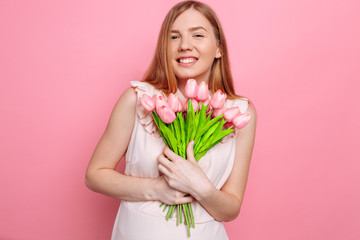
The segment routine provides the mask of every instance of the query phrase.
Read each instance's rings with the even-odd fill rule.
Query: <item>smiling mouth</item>
[[[180,58],[176,60],[177,62],[182,63],[192,63],[197,61],[199,59],[195,58]]]

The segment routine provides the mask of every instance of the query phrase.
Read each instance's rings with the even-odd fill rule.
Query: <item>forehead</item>
[[[213,31],[212,27],[210,23],[203,14],[198,11],[194,9],[188,9],[178,16],[175,20],[171,28],[171,30],[187,30],[191,28],[198,27],[202,27],[206,29],[208,31]]]

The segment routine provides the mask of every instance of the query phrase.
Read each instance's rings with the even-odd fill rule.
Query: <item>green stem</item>
[[[192,227],[195,228],[194,216],[193,213],[191,203],[188,203],[188,207],[190,215]]]
[[[180,205],[177,205],[177,225],[176,223],[177,227],[179,225],[180,215],[179,217],[180,213]]]
[[[187,207],[187,204],[183,204],[184,211],[186,222],[187,229],[188,233],[189,238],[190,236],[190,222],[189,215]]]
[[[169,205],[165,205],[164,209],[163,210],[164,213],[165,211],[168,206]]]

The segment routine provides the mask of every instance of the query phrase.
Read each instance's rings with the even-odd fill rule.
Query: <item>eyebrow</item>
[[[207,33],[207,30],[203,27],[199,26],[197,27],[193,27],[189,28],[189,31],[192,31],[190,32],[195,31],[201,29],[206,31]],[[179,30],[171,30],[171,33],[179,33]]]

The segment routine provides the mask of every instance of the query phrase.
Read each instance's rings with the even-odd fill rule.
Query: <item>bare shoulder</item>
[[[123,92],[123,93],[119,98],[116,103],[111,114],[107,128],[105,133],[109,134],[110,133],[118,133],[121,129],[121,132],[126,132],[131,129],[132,130],[134,124],[136,109],[137,100],[137,96],[134,87],[130,87]]]
[[[130,112],[133,113],[134,113],[136,108],[137,100],[137,96],[134,88],[133,87],[129,87],[129,88],[125,90],[121,96],[120,96],[115,105],[112,113],[112,117],[116,116],[119,114],[128,113],[126,114],[129,118]]]
[[[114,110],[117,110],[123,108],[130,108],[134,109],[136,105],[137,101],[137,96],[134,88],[132,87],[128,87],[119,98],[116,104],[115,105]]]

